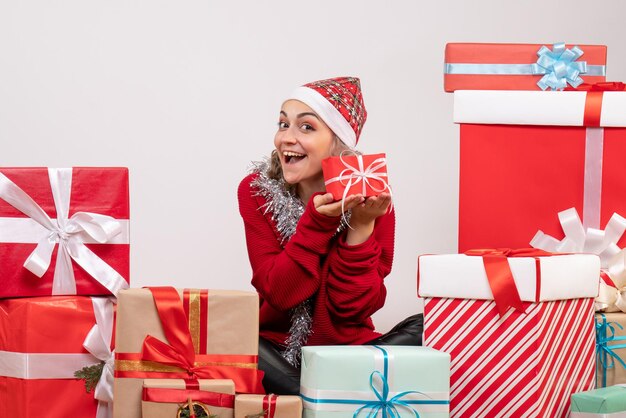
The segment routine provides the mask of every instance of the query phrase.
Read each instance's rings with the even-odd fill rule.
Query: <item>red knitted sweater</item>
[[[384,305],[386,294],[384,279],[391,271],[394,248],[395,221],[394,212],[377,218],[372,236],[362,244],[351,246],[346,244],[346,230],[335,236],[341,217],[330,217],[320,214],[314,207],[311,199],[297,225],[295,234],[281,247],[281,238],[270,213],[265,214],[262,205],[267,201],[257,194],[251,183],[257,174],[251,174],[242,180],[238,189],[239,209],[244,222],[248,253],[253,272],[252,283],[260,295],[260,335],[277,344],[284,346],[290,325],[290,309],[313,296],[313,330],[306,345],[333,345],[362,344],[380,336],[375,330],[370,316]]]

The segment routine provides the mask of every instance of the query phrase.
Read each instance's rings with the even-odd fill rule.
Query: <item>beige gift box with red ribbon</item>
[[[263,393],[261,382],[262,374],[257,368],[258,348],[258,297],[256,293],[239,291],[160,288],[127,289],[119,293],[116,335],[114,402],[114,418],[141,418],[141,393],[144,379],[158,378],[181,379],[233,379],[237,393]]]

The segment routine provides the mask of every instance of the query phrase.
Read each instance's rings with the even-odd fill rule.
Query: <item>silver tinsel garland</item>
[[[296,231],[297,224],[305,210],[305,205],[296,195],[288,191],[283,180],[272,179],[268,176],[269,164],[268,160],[253,162],[251,171],[258,174],[251,184],[252,188],[257,190],[256,195],[263,197],[267,201],[261,208],[266,214],[270,213],[276,224],[276,228],[281,237],[280,242],[283,247]],[[281,355],[295,367],[299,366],[301,355],[301,349],[312,332],[312,298],[303,302],[291,310],[291,323],[288,336],[285,342],[286,348]],[[343,219],[337,231],[342,231],[347,225]],[[347,215],[345,220],[349,220],[349,212]]]

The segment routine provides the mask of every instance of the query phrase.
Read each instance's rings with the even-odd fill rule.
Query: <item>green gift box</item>
[[[421,418],[449,418],[449,408],[450,355],[427,347],[405,346],[311,346],[302,348],[302,370],[300,390],[304,408],[303,418],[343,418],[362,411],[364,416],[378,416],[379,411],[384,416],[391,416],[404,418],[415,417],[417,412]]]
[[[576,393],[571,396],[571,411],[570,418],[626,418],[626,385],[616,385],[589,391]]]

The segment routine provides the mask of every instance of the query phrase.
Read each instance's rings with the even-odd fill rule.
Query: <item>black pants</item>
[[[265,339],[259,338],[259,368],[265,372],[263,383],[266,392],[282,395],[298,395],[300,387],[300,368],[295,367],[290,364],[282,357],[280,348]],[[385,334],[365,344],[368,345],[407,345],[418,346],[422,345],[423,318],[423,314],[416,314],[405,319]]]

